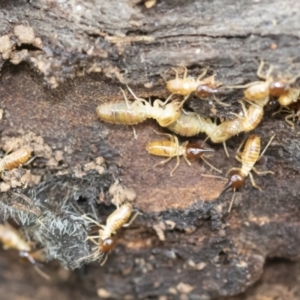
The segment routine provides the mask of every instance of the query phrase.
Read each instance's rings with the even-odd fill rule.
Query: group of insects
[[[164,102],[158,99],[154,100],[152,104],[145,99],[137,97],[131,89],[127,87],[133,98],[132,102],[127,99],[125,92],[121,89],[125,101],[100,104],[96,110],[98,117],[103,121],[116,124],[135,125],[149,118],[155,118],[159,125],[178,135],[186,137],[194,136],[204,132],[213,143],[223,143],[226,155],[229,156],[226,146],[226,141],[230,138],[243,132],[249,132],[255,129],[263,119],[264,109],[272,97],[276,97],[281,110],[289,113],[284,120],[294,128],[294,120],[299,116],[298,109],[300,97],[300,89],[292,86],[300,76],[300,73],[290,79],[276,78],[271,75],[273,70],[271,66],[265,74],[263,74],[264,61],[261,61],[257,71],[257,75],[260,80],[245,85],[229,86],[223,87],[223,89],[237,89],[244,88],[244,99],[239,101],[242,110],[240,114],[233,114],[234,118],[218,123],[195,112],[188,112],[184,110],[183,105],[192,93],[201,99],[211,96],[221,105],[230,106],[216,98],[216,94],[220,93],[222,84],[216,81],[214,75],[205,78],[207,71],[206,68],[198,78],[187,77],[187,69],[184,67],[184,75],[180,79],[177,69],[173,69],[176,77],[166,82],[166,87],[171,94]],[[168,136],[169,140],[159,140],[148,143],[146,149],[150,154],[167,157],[167,159],[157,164],[165,164],[176,156],[177,162],[170,174],[172,177],[179,164],[181,155],[190,166],[189,158],[200,158],[217,172],[221,172],[205,159],[205,154],[215,150],[203,147],[203,144],[191,143],[187,141],[181,144],[175,135],[163,133],[156,133]],[[236,190],[244,184],[245,178],[249,175],[253,186],[259,188],[254,181],[251,171],[261,174],[272,173],[271,171],[259,172],[254,168],[255,163],[260,159],[275,136],[272,136],[264,151],[260,154],[261,145],[259,136],[251,135],[246,142],[243,151],[238,153],[236,157],[243,165],[240,169],[232,169],[228,172],[229,177],[223,191],[230,189]],[[182,100],[171,101],[174,94],[183,96]],[[230,211],[234,197],[234,192],[228,212]]]

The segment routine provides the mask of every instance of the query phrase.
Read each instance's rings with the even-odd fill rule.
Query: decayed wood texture
[[[116,299],[125,298],[131,299],[164,296],[168,299],[214,299],[220,296],[236,295],[261,278],[266,257],[299,259],[299,194],[297,184],[299,180],[299,143],[297,137],[298,125],[293,132],[284,121],[283,115],[272,116],[272,110],[266,111],[264,119],[255,132],[261,136],[263,144],[276,132],[276,139],[257,168],[274,170],[275,176],[254,177],[263,188],[263,193],[255,190],[248,180],[245,188],[239,192],[231,215],[226,214],[231,193],[218,197],[224,182],[200,176],[211,172],[207,166],[194,161],[190,168],[183,161],[172,179],[168,176],[174,161],[163,167],[151,167],[161,159],[147,154],[145,148],[147,142],[157,138],[152,129],[160,130],[152,119],[136,126],[138,139],[134,141],[131,127],[104,124],[97,119],[95,109],[98,104],[123,99],[118,87],[128,82],[139,97],[167,97],[164,80],[173,77],[169,67],[183,65],[189,67],[190,75],[197,76],[205,66],[210,66],[218,80],[230,85],[256,80],[255,73],[260,58],[276,66],[278,74],[296,74],[300,68],[299,60],[300,4],[293,1],[267,1],[240,3],[233,1],[160,1],[148,10],[141,1],[127,1],[59,2],[37,1],[30,3],[19,1],[14,4],[2,4],[0,14],[2,69],[0,92],[1,105],[5,112],[1,125],[3,135],[10,135],[21,129],[41,135],[53,149],[73,149],[63,155],[70,165],[88,162],[91,157],[103,156],[111,172],[138,193],[135,206],[143,212],[131,228],[124,230],[117,247],[104,267],[92,266],[86,280],[94,279],[88,291],[95,295],[98,288],[100,295]],[[220,145],[211,145],[216,151],[212,160],[215,166],[226,172],[230,167],[240,165],[232,158],[243,136],[228,141],[231,158],[227,159]],[[217,117],[230,117],[229,111],[240,111],[236,100],[242,96],[241,92],[236,91],[223,95],[223,100],[233,105],[225,109],[216,105]],[[212,105],[193,98],[187,106],[207,116],[212,115]],[[9,62],[20,65],[13,67]],[[22,60],[28,64],[19,64]]]

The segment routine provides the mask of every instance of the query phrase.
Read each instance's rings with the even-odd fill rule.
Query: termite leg
[[[236,190],[234,187],[233,192],[233,194],[228,208],[228,212],[229,214],[232,208],[235,197]]]
[[[208,174],[201,174],[201,176],[209,178],[215,178],[220,179],[226,181],[228,181],[228,178],[221,176],[214,175]]]
[[[243,101],[238,101],[240,104],[242,108],[243,114],[246,118],[247,115],[247,110]]]
[[[34,265],[34,268],[35,270],[40,276],[49,281],[51,280],[51,277],[40,269],[38,266]]]
[[[252,86],[258,83],[261,83],[261,81],[254,81],[256,82],[251,82],[247,84],[243,85],[236,85],[230,86],[226,86],[226,88],[230,89],[234,89],[247,88]]]
[[[257,71],[257,75],[260,79],[267,80],[270,76],[273,70],[273,68],[271,65],[265,75],[262,73],[262,70],[264,66],[264,62],[265,61],[261,60]]]
[[[254,167],[251,169],[258,175],[275,174],[274,173],[273,171],[266,170],[268,171],[259,171]]]
[[[189,166],[191,166],[191,163],[185,155],[184,154],[184,158],[186,162],[188,165]]]
[[[202,73],[197,77],[196,81],[200,81],[200,79],[202,79],[206,74],[209,68],[210,67],[206,67]]]
[[[261,192],[262,190],[262,188],[255,183],[253,176],[251,172],[249,172],[249,176],[251,181],[252,186],[260,190]]]
[[[230,157],[229,153],[227,149],[226,143],[224,140],[223,145],[225,153],[228,158]]]
[[[187,100],[191,94],[188,94],[188,96],[187,94],[181,102],[179,107],[181,108]]]
[[[155,104],[160,104],[161,106],[165,106],[170,100],[174,94],[170,94],[170,96],[164,101],[163,101],[159,99],[154,100],[154,106],[158,106]]]
[[[184,72],[183,79],[187,78],[187,71],[188,71],[186,67],[184,66],[182,66],[184,70]]]
[[[104,229],[105,227],[105,226],[99,223],[86,215],[84,215],[81,217],[90,221],[99,227]]]
[[[226,107],[232,106],[230,104],[226,103],[225,103],[220,100],[214,95],[213,96],[214,100],[219,104]]]
[[[267,149],[268,148],[275,137],[275,135],[273,135],[270,139],[267,145],[266,145],[264,149],[261,153],[258,159],[259,161],[261,159]]]
[[[123,95],[123,97],[125,101],[127,108],[130,109],[131,107],[128,101],[128,99],[126,95],[124,90],[121,88],[120,89]]]
[[[169,137],[171,142],[177,143],[176,144],[177,147],[179,145],[178,138],[175,136],[171,134],[157,132],[155,129],[154,132],[158,135],[164,135]]]
[[[134,138],[135,139],[139,138],[138,137],[136,133],[135,127],[133,126],[132,126]]]
[[[178,70],[174,68],[170,68],[175,72],[175,79],[178,79],[179,78],[178,74]]]
[[[222,173],[223,172],[219,169],[215,167],[210,163],[203,157],[200,158],[210,167],[214,170],[218,172],[218,173]]]
[[[86,239],[87,242],[88,240],[92,242],[96,245],[98,246],[99,243],[93,238],[100,238],[100,236],[88,236]]]
[[[240,151],[243,146],[245,143],[247,138],[245,137],[239,146],[236,152],[237,153],[235,157],[237,161],[238,160],[240,163],[241,161],[241,157],[240,159],[241,152],[242,151]]]
[[[104,260],[100,263],[100,266],[102,266],[106,263],[108,256],[106,253]]]
[[[295,114],[293,113],[291,114],[290,114],[287,116],[285,118],[286,123],[287,123],[291,126],[294,131],[295,127],[295,126],[293,121],[290,121],[290,119],[293,119],[294,121]]]
[[[147,101],[145,99],[137,97],[130,87],[127,85],[126,86],[128,90],[134,98],[135,100],[143,103],[147,103]],[[124,97],[124,99],[126,95],[125,94],[123,90],[121,89],[123,91],[123,95],[125,95]],[[127,101],[126,103],[128,103],[128,98]]]
[[[131,218],[129,222],[123,225],[122,227],[127,227],[131,225],[134,221],[138,215],[142,215],[142,213],[138,212],[136,212],[132,218]]]
[[[292,84],[293,83],[300,77],[300,73],[299,73],[293,77],[289,80],[288,79],[288,84]]]
[[[171,170],[170,175],[170,177],[172,177],[175,171],[178,167],[180,163],[180,158],[178,154],[177,153],[176,159],[176,163],[175,167]]]

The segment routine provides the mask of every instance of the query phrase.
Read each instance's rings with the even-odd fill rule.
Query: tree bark
[[[299,144],[297,136],[299,125],[293,131],[284,120],[284,114],[273,115],[274,109],[266,109],[263,121],[255,130],[265,145],[273,134],[277,136],[257,166],[259,170],[272,170],[275,175],[255,176],[255,180],[263,189],[262,193],[252,187],[248,178],[244,188],[237,192],[232,212],[227,214],[231,193],[220,195],[225,181],[200,176],[213,173],[203,162],[193,161],[191,168],[182,162],[172,179],[169,175],[174,165],[173,161],[162,167],[152,167],[161,159],[150,155],[144,150],[148,142],[159,139],[153,130],[163,131],[152,119],[135,126],[139,139],[133,139],[132,127],[102,123],[97,117],[95,110],[98,104],[124,100],[119,88],[127,83],[140,98],[166,99],[168,95],[164,82],[175,77],[171,67],[186,66],[190,76],[197,77],[205,67],[224,85],[238,85],[258,80],[255,73],[260,59],[273,66],[275,75],[289,78],[300,72],[300,4],[296,1],[186,1],[159,1],[148,10],[143,1],[41,1],[17,1],[0,5],[0,57],[1,73],[0,98],[4,114],[1,125],[1,146],[5,144],[6,138],[21,137],[31,132],[40,137],[52,150],[51,155],[42,154],[30,167],[32,173],[42,176],[39,184],[22,191],[43,211],[38,215],[27,210],[24,214],[33,214],[33,219],[23,222],[27,231],[34,235],[32,220],[40,219],[49,211],[62,218],[67,214],[63,205],[57,203],[79,204],[84,213],[95,210],[101,224],[113,209],[108,189],[118,179],[124,186],[133,188],[137,196],[133,206],[143,213],[129,228],[120,231],[116,248],[109,256],[103,268],[96,264],[88,266],[89,273],[79,288],[69,292],[71,298],[75,294],[97,298],[96,289],[102,298],[117,299],[216,299],[241,293],[261,278],[266,260],[270,258],[297,260],[299,256],[300,229],[299,224]],[[232,90],[221,95],[221,100],[232,105],[225,107],[192,96],[186,107],[206,117],[232,118],[231,112],[240,112],[240,105],[235,101],[243,97],[242,90]],[[57,257],[63,265],[73,269],[81,264],[72,264],[89,251],[85,238],[88,232],[83,232],[79,240],[60,236],[61,254]],[[222,145],[208,143],[216,151],[210,161],[225,174],[231,167],[241,167],[234,158],[235,152],[244,136],[240,135],[229,140],[227,144],[231,158],[226,158]],[[99,157],[104,157],[103,172],[88,171],[86,165]],[[255,295],[266,292],[263,288],[251,288],[250,292],[234,299],[258,299]],[[287,287],[276,272],[279,281],[265,281],[268,287],[276,284]],[[11,207],[11,197],[4,193],[1,201]],[[2,204],[1,209],[9,216],[20,218]],[[58,153],[63,153],[63,159],[51,164]],[[295,269],[293,264],[286,262],[282,268]],[[71,285],[79,279],[71,276],[67,282]],[[79,252],[67,252],[75,244]],[[47,252],[49,258],[54,258],[53,250]],[[54,242],[49,242],[46,246],[54,248]],[[64,281],[57,274],[57,282]],[[51,202],[43,205],[46,198]],[[81,230],[72,225],[74,230]]]

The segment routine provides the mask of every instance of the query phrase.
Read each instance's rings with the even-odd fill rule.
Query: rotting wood
[[[187,292],[195,297],[200,295],[208,299],[240,293],[261,277],[266,257],[299,258],[298,193],[299,169],[299,143],[297,139],[298,125],[292,132],[281,115],[272,116],[272,110],[266,113],[263,122],[255,131],[265,141],[276,132],[276,141],[268,150],[260,165],[274,171],[276,175],[257,178],[257,182],[264,188],[262,193],[253,189],[248,181],[238,195],[231,215],[226,215],[230,194],[226,194],[216,200],[223,186],[223,182],[201,177],[202,173],[211,172],[207,167],[194,161],[191,168],[182,163],[173,178],[168,177],[173,163],[161,168],[151,168],[160,159],[147,155],[145,148],[146,143],[156,138],[153,129],[159,130],[157,125],[151,120],[136,126],[138,140],[134,140],[131,127],[104,124],[97,119],[94,108],[102,102],[121,100],[120,83],[128,82],[139,97],[168,97],[163,81],[172,78],[173,74],[168,72],[171,66],[184,65],[189,67],[189,74],[196,77],[207,64],[217,75],[217,80],[229,85],[245,83],[256,79],[257,59],[263,58],[277,67],[279,73],[296,74],[299,69],[299,4],[289,1],[257,2],[238,4],[229,0],[214,4],[210,1],[171,1],[159,2],[149,10],[140,1],[124,1],[115,2],[107,1],[101,8],[102,15],[96,10],[98,3],[81,3],[79,11],[72,1],[65,10],[58,4],[50,6],[45,1],[37,1],[33,4],[20,1],[13,4],[2,5],[0,21],[1,35],[15,38],[17,43],[0,49],[4,57],[1,64],[8,60],[14,63],[27,62],[32,69],[42,71],[39,76],[23,64],[13,67],[8,64],[2,67],[0,95],[4,116],[1,123],[2,135],[9,136],[22,129],[42,136],[53,149],[73,149],[65,158],[70,164],[87,164],[91,158],[102,156],[112,172],[137,193],[136,206],[145,214],[137,219],[134,226],[124,231],[117,248],[110,256],[101,273],[98,266],[90,268],[95,284],[91,289],[102,288],[113,298],[135,297],[140,298],[165,296],[170,297],[184,297]],[[236,90],[221,99],[233,104],[228,108],[219,107],[216,103],[217,117],[229,117],[229,111],[239,111],[239,105],[234,102],[243,95]],[[227,160],[220,145],[210,145],[217,150],[213,158],[214,164],[225,171],[239,164],[232,158]],[[191,98],[190,107],[206,116],[212,115],[210,102]],[[29,39],[22,38],[15,26],[21,24],[32,27],[35,35]],[[160,223],[166,242],[160,242],[152,226]],[[231,157],[243,136],[228,141]],[[168,228],[166,221],[176,223],[173,229]],[[55,90],[43,87],[43,80]],[[103,74],[85,74],[101,70]],[[57,17],[53,25],[53,13]],[[24,22],[25,12],[29,14]]]

